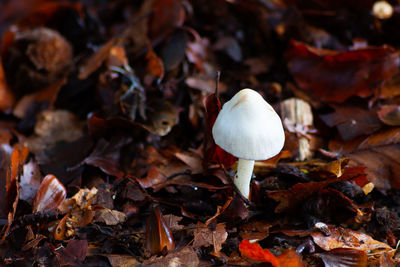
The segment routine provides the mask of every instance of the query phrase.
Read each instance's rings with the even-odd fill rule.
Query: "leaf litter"
[[[198,1],[184,0],[110,1],[102,4],[91,1],[62,2],[21,0],[1,2],[0,93],[0,257],[5,266],[31,266],[38,263],[44,266],[208,266],[269,264],[276,266],[393,266],[399,263],[398,251],[400,217],[399,108],[399,33],[398,4],[391,2],[393,13],[385,16],[376,11],[371,1],[328,1],[323,4],[312,1]],[[252,179],[250,200],[244,199],[233,185],[237,159],[216,145],[212,136],[212,127],[224,103],[242,88],[254,88],[280,113],[285,126],[286,142],[283,151],[272,159],[256,162]]]

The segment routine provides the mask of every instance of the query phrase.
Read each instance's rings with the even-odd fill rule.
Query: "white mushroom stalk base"
[[[237,168],[237,172],[234,179],[234,183],[237,188],[242,195],[246,198],[249,199],[250,186],[250,183],[254,167],[254,165],[255,161],[253,160],[239,159]]]

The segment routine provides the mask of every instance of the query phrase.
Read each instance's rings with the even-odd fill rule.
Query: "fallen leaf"
[[[297,253],[293,250],[285,250],[284,252],[277,257],[279,262],[279,266],[282,267],[288,266],[293,267],[306,267],[306,264],[302,261],[302,257]]]
[[[367,135],[377,131],[382,127],[382,123],[380,122],[376,113],[376,110],[372,109],[368,110],[363,108],[352,105],[345,105],[331,105],[335,110],[335,112],[321,115],[320,117],[328,126],[332,127],[336,126],[337,129],[340,135],[343,140],[350,140],[362,135]]]
[[[107,257],[107,258],[110,263],[112,267],[129,267],[138,265],[140,262],[132,256],[123,254],[106,254],[103,256]]]
[[[125,174],[121,170],[120,163],[120,152],[121,148],[132,141],[132,138],[126,137],[113,136],[110,141],[104,139],[100,139],[97,143],[92,152],[83,162],[89,165],[93,166],[98,167],[104,172],[117,177],[121,177]]]
[[[260,221],[251,222],[241,226],[239,234],[242,239],[244,239],[248,240],[252,242],[257,241],[259,241],[269,236],[270,232],[270,228],[276,224],[263,220],[262,220]]]
[[[78,265],[82,264],[85,258],[86,258],[88,247],[88,241],[86,240],[70,240],[65,248],[58,249],[56,253],[55,253],[59,261],[61,266]]]
[[[289,210],[294,210],[307,199],[313,195],[319,193],[330,184],[334,182],[345,181],[351,181],[365,175],[364,168],[354,167],[347,167],[341,176],[337,178],[336,177],[325,180],[318,182],[313,181],[306,183],[298,183],[293,186],[287,190],[279,190],[266,192],[267,197],[271,198],[279,202],[274,212],[278,213]]]
[[[159,84],[163,78],[164,76],[164,65],[162,61],[157,55],[154,51],[152,47],[149,44],[148,48],[148,51],[146,55],[147,65],[146,69],[148,73],[157,78],[157,83]]]
[[[366,234],[348,229],[331,225],[328,226],[330,235],[328,236],[320,232],[315,232],[311,233],[314,242],[319,246],[326,251],[330,251],[334,249],[341,248],[349,248],[358,249],[364,251],[368,253],[376,251],[381,251],[379,252],[387,251],[392,249],[389,245],[375,240],[373,238]]]
[[[149,34],[151,38],[159,38],[160,36],[170,32],[174,27],[182,25],[185,17],[185,13],[182,4],[180,0],[162,0],[160,1],[150,1],[150,6],[149,10],[154,10],[154,13],[150,16],[149,21]]]
[[[195,267],[199,266],[200,262],[200,261],[194,249],[189,247],[185,247],[181,250],[169,253],[167,256],[163,257],[154,258],[147,260],[146,260],[142,263],[146,266],[157,267],[161,267],[168,266],[171,264],[175,265],[173,266],[186,267]]]
[[[399,66],[398,60],[399,56],[397,51],[390,46],[371,47],[350,51],[341,52],[341,51],[318,49],[297,41],[292,40],[287,53],[289,71],[293,76],[299,86],[313,96],[327,102],[343,102],[351,96],[355,96],[366,97],[374,93],[374,90],[384,81],[390,78],[396,73]]]
[[[367,137],[345,142],[334,140],[330,142],[329,149],[351,158],[350,165],[357,165],[366,166],[367,177],[375,186],[378,190],[386,191],[392,188],[400,188],[400,181],[397,177],[400,172],[400,163],[397,159],[397,156],[400,152],[400,132],[398,128],[388,128],[380,131]]]
[[[341,177],[344,171],[344,169],[348,163],[350,159],[348,158],[341,158],[341,159],[333,161],[330,162],[321,166],[319,166],[310,170],[311,174],[318,177],[318,179],[320,179],[324,177],[333,177],[331,176],[337,177]]]
[[[109,56],[111,50],[117,42],[118,39],[114,37],[115,38],[112,38],[99,49],[85,62],[80,66],[78,78],[82,80],[86,79],[102,65]]]
[[[205,224],[198,222],[193,232],[194,237],[193,246],[194,248],[213,246],[214,248],[214,254],[217,256],[222,248],[222,244],[227,240],[228,234],[225,229],[225,223],[220,223],[216,225],[215,229],[210,229],[210,227]]]
[[[274,267],[278,267],[280,266],[278,258],[271,253],[268,249],[262,249],[260,245],[257,243],[251,243],[247,240],[243,239],[239,245],[239,249],[242,256],[250,259],[256,261],[264,262],[268,262],[272,264]]]
[[[365,251],[351,248],[338,248],[325,252],[319,253],[315,253],[315,256],[319,257],[323,262],[326,267],[342,266],[351,267],[358,267],[367,266],[367,254]]]
[[[35,238],[31,240],[24,245],[21,250],[23,251],[27,251],[35,247],[37,247],[40,242],[44,239],[46,239],[46,236],[39,234],[38,234],[34,237]]]
[[[184,229],[184,226],[179,224],[179,223],[183,218],[179,216],[176,216],[172,214],[168,214],[163,216],[168,226],[172,231],[176,231]]]
[[[96,210],[95,216],[93,222],[97,222],[104,223],[107,225],[117,225],[117,224],[125,222],[127,218],[125,214],[116,210],[111,210],[106,208],[102,208],[104,209]]]
[[[176,151],[175,156],[183,162],[190,167],[192,175],[193,174],[200,173],[203,171],[202,162],[201,158],[196,154],[195,153],[185,152],[177,152]]]
[[[5,75],[1,57],[0,58],[0,110],[5,113],[9,112],[13,106],[15,101],[15,98],[12,92],[8,87]]]
[[[65,199],[67,194],[66,190],[63,184],[53,175],[49,174],[43,180],[37,192],[33,205],[33,212],[40,212],[59,209],[58,208]]]
[[[396,105],[383,105],[385,106],[381,106],[379,111],[377,113],[380,120],[387,125],[394,126],[400,126],[400,106]]]
[[[83,136],[82,124],[73,113],[65,110],[44,110],[38,116],[34,130],[35,134],[26,140],[26,142],[30,150],[34,153],[39,164],[46,162],[50,158],[47,150],[52,146],[60,142],[72,142],[77,140]]]
[[[186,84],[190,87],[194,89],[200,90],[202,92],[210,94],[214,93],[215,81],[216,80],[208,78],[203,77],[191,76],[193,77],[188,77],[185,81]],[[219,83],[220,89],[221,91],[225,91],[227,88],[226,84],[225,84],[221,82]]]
[[[213,49],[217,50],[221,50],[225,52],[234,62],[238,62],[242,61],[242,51],[237,39],[230,36],[224,36],[220,38],[219,38],[213,46]]]
[[[152,212],[147,221],[146,228],[146,233],[145,246],[148,251],[153,255],[157,254],[164,250],[169,251],[175,249],[175,244],[172,233],[161,213],[160,209],[157,207],[155,207]]]
[[[162,61],[166,71],[171,71],[179,67],[179,66],[183,61],[185,57],[186,46],[187,40],[187,36],[186,32],[182,31],[177,31],[169,38],[167,42],[164,46],[162,50],[161,55]]]

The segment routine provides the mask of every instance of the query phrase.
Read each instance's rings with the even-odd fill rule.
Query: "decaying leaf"
[[[327,252],[319,253],[314,254],[318,257],[323,261],[325,266],[341,266],[356,267],[367,266],[367,253],[362,250],[350,248],[336,248]]]
[[[27,140],[28,147],[37,155],[38,164],[47,160],[48,156],[45,151],[50,147],[58,142],[64,141],[65,142],[71,142],[81,138],[83,134],[81,124],[74,114],[65,110],[56,110],[52,111],[48,110],[40,113],[34,130],[36,135]]]
[[[289,69],[296,81],[303,90],[306,90],[315,97],[327,102],[343,102],[350,97],[355,95],[365,97],[373,94],[375,89],[386,79],[391,78],[397,71],[399,64],[399,56],[397,51],[390,46],[372,47],[344,52],[331,50],[317,49],[300,42],[292,41],[289,48],[287,55],[289,59]],[[310,75],[313,75],[313,79],[309,79]]]
[[[59,206],[59,210],[63,213],[69,213],[64,218],[59,224],[55,230],[57,235],[68,237],[72,236],[74,233],[76,228],[85,226],[92,222],[95,215],[94,207],[92,205],[93,199],[98,191],[95,187],[90,190],[85,188],[76,193],[73,197],[65,199],[63,203]],[[65,219],[65,222],[62,221]]]
[[[123,254],[106,254],[103,256],[107,257],[107,258],[110,263],[112,267],[126,267],[135,266],[140,263],[132,256]]]
[[[62,247],[58,250],[57,251],[56,255],[59,261],[61,266],[65,266],[76,265],[82,264],[82,263],[86,257],[88,248],[88,244],[87,240],[70,240],[65,248]]]
[[[360,177],[365,176],[364,168],[350,167],[344,168],[343,174],[339,177],[332,177],[326,180],[321,181],[317,182],[312,181],[307,183],[298,183],[293,186],[287,190],[280,190],[268,192],[265,194],[269,197],[279,202],[278,206],[275,208],[275,212],[279,213],[287,210],[291,210],[295,209],[307,199],[313,195],[320,193],[330,195],[329,191],[323,191],[328,185],[335,182],[344,181],[351,181]],[[341,168],[341,161],[338,161],[339,167]]]
[[[313,232],[311,235],[315,243],[323,249],[329,251],[339,248],[349,248],[358,249],[367,252],[375,252],[379,251],[381,253],[392,249],[389,245],[375,240],[373,238],[366,234],[348,229],[343,228],[334,226],[329,226],[329,237],[320,232]]]
[[[225,229],[225,223],[220,223],[215,226],[215,229],[210,229],[210,227],[205,224],[198,222],[193,232],[194,237],[193,246],[196,248],[203,246],[207,247],[212,245],[214,248],[214,254],[217,256],[222,248],[222,244],[226,241],[228,235]]]
[[[160,267],[169,266],[171,263],[173,266],[182,267],[195,267],[199,266],[200,262],[200,261],[195,250],[189,247],[186,247],[182,249],[183,250],[173,252],[164,257],[160,257],[144,261],[143,265],[154,267]]]
[[[275,224],[270,222],[264,221],[254,221],[256,222],[251,222],[241,226],[240,230],[241,229],[239,234],[241,238],[248,240],[252,242],[261,240],[267,237],[270,233],[270,228]]]
[[[184,226],[179,224],[179,223],[182,219],[182,217],[176,216],[172,214],[168,214],[163,216],[165,220],[168,225],[168,226],[172,231],[176,231],[181,230],[185,227]]]
[[[125,221],[126,221],[126,215],[123,213],[116,210],[112,210],[105,208],[104,209],[96,210],[96,212],[93,222],[99,222],[104,223],[107,225],[116,225]]]
[[[400,149],[399,145],[400,137],[398,128],[389,128],[378,132],[365,138],[361,138],[346,142],[342,142],[333,140],[330,144],[330,150],[337,151],[351,159],[350,164],[353,165],[367,166],[366,171],[368,178],[375,186],[377,188],[383,191],[389,190],[391,188],[400,188],[400,182],[397,178],[397,174],[400,173],[400,164],[397,158]]]

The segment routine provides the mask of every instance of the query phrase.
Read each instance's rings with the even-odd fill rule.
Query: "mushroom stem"
[[[250,182],[252,175],[255,161],[254,160],[250,160],[242,159],[239,158],[237,169],[237,172],[234,179],[234,183],[237,188],[244,197],[249,198],[250,186]]]

